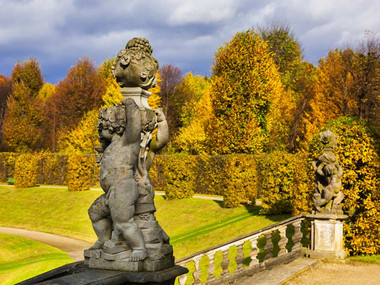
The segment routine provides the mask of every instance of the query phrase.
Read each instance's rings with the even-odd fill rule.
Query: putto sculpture
[[[338,214],[342,214],[342,207],[339,205],[343,199],[343,193],[340,191],[341,187],[341,178],[343,174],[343,170],[338,161],[337,157],[334,155],[333,150],[336,146],[337,142],[337,136],[329,130],[320,133],[320,140],[324,146],[323,149],[323,153],[317,161],[312,162],[313,167],[316,174],[315,181],[315,186],[313,198],[313,209],[314,213]]]
[[[126,48],[120,51],[112,68],[113,74],[117,82],[122,88],[123,99],[122,103],[109,108],[105,108],[100,111],[98,129],[101,146],[96,148],[97,152],[97,161],[101,167],[100,174],[100,185],[105,193],[95,200],[88,212],[98,239],[92,247],[85,251],[85,263],[94,268],[130,271],[156,271],[174,266],[174,258],[168,236],[155,219],[154,193],[149,176],[149,171],[156,153],[168,143],[168,125],[161,109],[152,110],[147,101],[150,95],[147,89],[152,87],[156,84],[157,60],[151,56],[152,49],[147,39],[135,38],[127,43]]]

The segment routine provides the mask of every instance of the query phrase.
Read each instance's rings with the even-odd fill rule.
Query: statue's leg
[[[130,261],[137,261],[144,260],[147,256],[147,252],[141,231],[135,222],[133,218],[135,211],[135,203],[138,197],[138,189],[135,180],[133,179],[127,179],[112,188],[109,197],[109,206],[114,227],[118,231],[123,234],[124,238],[132,249],[132,253],[130,257]]]
[[[98,239],[94,245],[89,249],[98,249],[102,248],[104,243],[111,238],[112,229],[112,225],[111,221],[109,217],[110,213],[109,209],[106,203],[106,194],[103,194],[94,201],[94,202],[90,207],[88,211],[89,216],[92,222],[93,227]]]

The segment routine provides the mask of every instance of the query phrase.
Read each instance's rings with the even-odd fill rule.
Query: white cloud
[[[10,74],[14,62],[35,56],[49,72],[45,75],[54,82],[66,75],[61,70],[66,70],[81,56],[88,55],[99,62],[117,53],[129,39],[135,36],[143,36],[149,39],[153,47],[155,56],[163,63],[178,65],[186,71],[193,70],[205,74],[209,72],[214,52],[237,32],[269,23],[276,22],[289,25],[304,48],[306,60],[315,62],[333,48],[344,48],[347,43],[356,44],[364,38],[364,31],[369,30],[378,35],[380,31],[380,22],[378,14],[380,2],[368,0],[308,0],[254,0],[148,0],[144,1],[132,0],[91,0],[34,0],[28,1],[0,0],[0,74]]]

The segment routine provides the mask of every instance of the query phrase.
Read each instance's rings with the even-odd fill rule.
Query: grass
[[[365,255],[361,255],[357,256],[352,256],[348,258],[353,261],[357,261],[361,262],[368,263],[380,264],[380,255],[371,255],[363,256]]]
[[[266,216],[258,214],[259,208],[254,206],[233,208],[232,209],[222,208],[219,201],[200,199],[165,200],[162,196],[156,196],[155,201],[157,210],[156,215],[157,219],[171,238],[176,258],[180,258],[215,245],[225,242],[242,235],[275,223],[288,217],[284,215],[278,216]],[[29,229],[63,235],[91,242],[97,240],[86,212],[93,202],[103,192],[99,191],[69,192],[64,188],[38,188],[18,189],[11,187],[0,187],[0,193],[3,205],[0,209],[0,226],[4,226]]]
[[[24,238],[4,234],[0,234],[0,284],[6,285],[14,284],[42,273],[73,261],[68,255],[60,250],[50,246]]]

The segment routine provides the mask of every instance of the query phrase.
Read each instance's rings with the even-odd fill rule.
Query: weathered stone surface
[[[311,251],[309,253],[310,257],[319,258],[338,258],[343,259],[346,255],[344,250],[343,237],[343,221],[348,217],[343,215],[320,215],[308,215],[307,217],[311,222],[311,243],[310,247]]]
[[[318,161],[314,161],[312,164],[316,174],[313,201],[313,209],[314,213],[335,214],[343,214],[340,204],[343,199],[343,194],[340,190],[341,186],[341,178],[343,174],[343,170],[339,164],[338,160],[332,151],[336,147],[337,137],[333,132],[328,130],[320,133],[320,139],[324,146],[324,153],[319,157]]]
[[[179,266],[174,266],[165,270],[163,270],[152,272],[127,272],[112,270],[106,270],[91,268],[80,262],[77,262],[60,267],[19,283],[21,285],[44,284],[65,284],[86,285],[91,284],[114,285],[120,284],[129,285],[145,284],[148,285],[158,284],[165,285],[173,284],[177,276],[184,274],[188,272],[186,268]]]
[[[167,122],[164,113],[160,109],[152,110],[148,103],[148,99],[151,94],[146,90],[154,85],[156,81],[155,77],[158,67],[158,62],[151,56],[152,48],[147,40],[140,38],[134,38],[127,43],[126,48],[120,51],[112,68],[113,75],[120,86],[124,101],[112,107],[101,109],[99,116],[98,130],[101,146],[95,148],[97,152],[97,161],[100,165],[100,184],[105,193],[96,200],[89,209],[89,214],[94,230],[98,237],[97,241],[89,250],[100,250],[100,258],[98,252],[88,252],[86,256],[86,262],[91,267],[107,269],[132,271],[141,270],[159,270],[172,266],[173,255],[168,236],[155,219],[154,191],[150,181],[149,173],[155,154],[167,144],[169,135]]]

